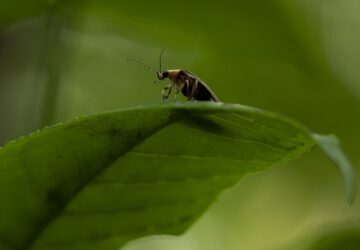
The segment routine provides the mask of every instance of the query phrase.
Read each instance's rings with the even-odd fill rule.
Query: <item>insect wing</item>
[[[197,81],[198,89],[194,96],[196,100],[206,101],[210,100],[216,102],[220,102],[219,98],[218,98],[212,90],[198,77],[194,74],[186,70],[184,70],[184,71],[189,79],[194,85]]]

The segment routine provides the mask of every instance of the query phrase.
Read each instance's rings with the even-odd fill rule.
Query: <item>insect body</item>
[[[189,100],[210,101],[216,102],[220,102],[220,101],[211,89],[199,78],[192,73],[186,70],[179,69],[167,70],[162,71],[162,55],[164,51],[163,49],[160,54],[159,63],[159,69],[156,73],[159,80],[163,80],[167,78],[170,80],[170,84],[165,87],[162,91],[162,97],[164,101],[169,98],[172,89],[175,85],[176,90],[175,99],[176,101],[176,95],[181,91],[184,96]]]
[[[155,72],[159,80],[170,79],[170,84],[165,87],[162,91],[162,96],[163,100],[167,100],[169,97],[173,88],[175,87],[175,101],[176,99],[176,95],[181,92],[188,100],[209,101],[216,102],[220,102],[219,98],[215,95],[213,91],[198,77],[189,71],[181,69],[177,69],[167,70],[162,71],[162,58],[163,50],[160,54],[159,63],[159,71],[155,71],[152,67],[138,60],[130,59],[133,62],[141,64],[151,71]]]
[[[192,73],[186,70],[178,69],[172,70],[166,70],[157,72],[157,76],[159,80],[163,80],[167,78],[170,80],[170,84],[165,87],[162,91],[162,96],[164,100],[168,99],[170,95],[172,88],[175,87],[176,94],[175,95],[175,100],[177,94],[181,91],[182,94],[189,100],[207,101],[220,102],[219,98],[215,95],[213,91],[199,78]]]

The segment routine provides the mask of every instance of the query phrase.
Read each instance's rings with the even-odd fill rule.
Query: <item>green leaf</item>
[[[320,147],[336,165],[340,167],[341,174],[342,174],[345,181],[345,184],[348,191],[347,194],[347,205],[349,206],[354,203],[355,197],[355,189],[356,191],[355,182],[355,175],[352,168],[351,164],[342,151],[339,145],[339,140],[333,135],[328,135],[328,136],[316,134],[312,134],[312,137],[317,143]]]
[[[265,169],[274,164],[296,158],[313,147],[316,141],[335,161],[344,174],[349,193],[353,195],[354,180],[351,169],[341,152],[335,150],[338,146],[320,136],[314,135],[294,120],[272,113],[236,104],[200,103],[171,103],[136,107],[79,118],[69,123],[57,125],[10,143],[0,150],[0,249],[10,250],[21,249],[42,250],[46,249],[107,250],[118,249],[130,240],[153,234],[181,234],[202,214],[223,190],[234,185],[246,174]]]

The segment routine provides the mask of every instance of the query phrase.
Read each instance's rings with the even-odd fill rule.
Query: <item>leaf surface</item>
[[[354,181],[351,166],[336,144],[326,141],[324,136],[315,135],[298,122],[280,115],[237,104],[197,103],[169,103],[141,106],[79,118],[71,122],[50,127],[10,143],[0,150],[0,249],[10,250],[21,249],[41,250],[45,249],[66,250],[117,249],[133,239],[152,234],[181,234],[204,212],[223,190],[234,185],[245,175],[297,157],[309,150],[318,143],[333,160],[337,163],[345,178],[350,196],[348,200],[353,200]],[[327,150],[329,144],[333,150]]]

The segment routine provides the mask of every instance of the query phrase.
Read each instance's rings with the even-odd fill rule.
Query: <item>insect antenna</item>
[[[147,64],[137,59],[133,58],[127,58],[126,60],[134,63],[142,65],[142,66],[151,71],[156,73],[157,72],[154,68]]]
[[[159,57],[159,72],[162,72],[162,56],[165,49],[162,49],[162,50]]]

